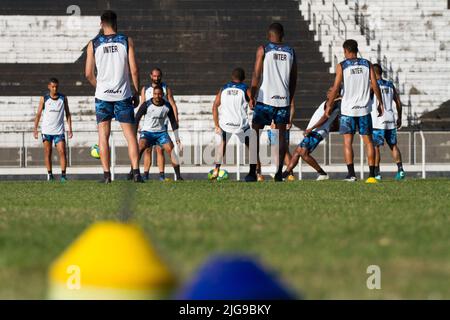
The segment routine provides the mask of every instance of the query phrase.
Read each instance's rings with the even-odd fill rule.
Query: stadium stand
[[[375,1],[357,0],[353,1],[345,0],[326,1],[318,0],[301,1],[300,8],[306,20],[310,21],[310,30],[317,31],[316,39],[321,41],[320,49],[326,61],[331,63],[333,69],[337,61],[342,59],[342,50],[341,45],[344,38],[354,38],[360,43],[363,56],[382,64],[386,72],[385,76],[395,81],[402,95],[402,101],[408,107],[404,116],[405,125],[414,125],[416,118],[436,109],[443,103],[450,99],[450,69],[449,65],[450,53],[450,32],[448,4],[446,0],[421,0],[417,1],[399,0],[388,0]],[[444,107],[439,113],[440,122],[437,128],[450,127],[450,119],[445,126],[442,119],[448,117],[449,111]],[[423,128],[434,128],[433,123],[425,120],[433,117],[423,116]]]

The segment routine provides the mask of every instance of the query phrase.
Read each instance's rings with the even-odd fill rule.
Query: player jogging
[[[252,128],[256,131],[257,141],[257,157],[259,162],[260,130],[274,123],[276,128],[279,132],[279,137],[285,137],[286,127],[290,120],[290,107],[293,102],[296,88],[297,78],[297,66],[295,50],[283,43],[284,29],[280,23],[273,23],[268,30],[268,37],[269,43],[265,46],[260,46],[257,50],[254,74],[253,75],[251,89],[250,106],[253,110]],[[286,139],[279,139],[279,150],[277,160],[277,172],[274,178],[275,181],[283,181],[282,172],[284,164],[283,161],[286,150]],[[257,164],[251,161],[249,173],[246,177],[246,182],[253,182],[257,181]]]
[[[44,158],[47,169],[47,181],[53,181],[54,177],[52,171],[52,144],[53,142],[59,154],[61,169],[61,182],[67,181],[66,172],[67,159],[66,158],[66,145],[65,136],[64,117],[65,115],[69,126],[68,135],[70,140],[73,136],[72,131],[72,122],[67,97],[58,92],[59,83],[56,78],[49,79],[48,87],[49,93],[40,98],[39,106],[34,123],[34,138],[38,140],[38,128],[41,117],[42,117],[41,131],[44,148]]]
[[[393,158],[398,167],[398,171],[395,178],[397,180],[403,180],[406,176],[402,162],[402,156],[397,144],[397,128],[400,128],[402,123],[402,105],[399,96],[393,83],[389,81],[382,79],[383,69],[378,63],[373,66],[378,84],[380,88],[383,100],[384,109],[384,113],[382,117],[376,117],[376,111],[372,110],[373,134],[373,138],[375,149],[375,162],[376,166],[375,171],[376,179],[381,180],[382,178],[380,172],[380,146],[384,146],[384,141],[386,141],[392,153]],[[393,106],[394,101],[395,101],[398,117],[396,121]],[[378,102],[375,96],[373,99],[373,109],[375,108]]]
[[[183,180],[180,173],[180,166],[176,154],[173,152],[174,146],[168,133],[167,122],[167,118],[170,122],[175,136],[176,142],[181,150],[181,142],[178,133],[178,124],[175,117],[175,114],[169,103],[163,99],[163,89],[160,85],[153,88],[153,98],[141,105],[136,115],[136,123],[138,125],[142,117],[145,115],[139,142],[139,159],[146,149],[151,146],[159,146],[170,155],[173,168],[176,176],[176,180]],[[160,171],[160,180],[165,182],[165,173]]]
[[[122,34],[117,33],[117,15],[112,11],[105,11],[101,17],[101,34],[89,43],[87,50],[86,71],[86,78],[96,89],[95,95],[96,115],[98,126],[100,157],[104,173],[103,183],[111,183],[109,138],[111,130],[111,121],[114,117],[120,124],[128,145],[128,153],[133,170],[134,182],[143,182],[139,169],[139,154],[136,133],[134,107],[138,105],[139,79],[138,68],[136,63],[134,45],[132,39]],[[130,82],[130,73],[132,80],[132,86]]]
[[[297,166],[300,158],[301,158],[308,164],[317,171],[318,174],[317,181],[329,180],[329,176],[311,155],[311,154],[318,146],[321,142],[327,138],[330,132],[339,118],[341,105],[341,97],[337,97],[334,101],[332,108],[331,115],[329,116],[325,113],[326,101],[320,105],[312,117],[304,134],[304,138],[296,149],[286,170],[283,174],[284,179],[285,178],[292,174],[293,169]],[[327,93],[327,97],[329,97],[331,93],[331,87]]]
[[[245,143],[248,148],[249,144],[249,133],[250,127],[248,117],[248,105],[250,94],[250,90],[244,82],[245,78],[245,71],[241,68],[237,68],[232,71],[232,79],[220,89],[215,99],[212,110],[215,127],[215,132],[218,138],[216,153],[216,164],[212,175],[212,179],[216,179],[219,175],[220,169],[226,150],[226,146],[232,135],[236,135],[239,139],[241,143]]]
[[[353,182],[357,181],[354,166],[353,141],[357,128],[363,140],[366,147],[369,167],[370,169],[370,176],[365,183],[375,183],[379,182],[375,178],[375,152],[372,140],[371,97],[371,88],[380,102],[378,104],[378,116],[382,115],[384,109],[381,97],[381,94],[372,65],[368,60],[362,59],[357,57],[359,51],[357,42],[354,40],[346,40],[343,45],[345,58],[346,60],[337,65],[335,82],[328,99],[326,113],[330,118],[333,104],[340,91],[343,82],[344,90],[341,106],[340,132],[344,137],[344,155],[348,170],[348,174],[345,181]]]
[[[173,95],[172,89],[164,82],[163,83],[162,78],[163,74],[160,68],[155,68],[151,71],[150,76],[151,84],[148,86],[144,86],[141,91],[141,96],[140,103],[142,104],[148,101],[153,98],[153,90],[155,86],[161,86],[163,90],[163,97],[165,101],[169,102],[174,112],[177,123],[179,124],[178,109],[175,101]],[[149,172],[151,167],[152,159],[152,147],[148,147],[144,153],[144,179],[147,180],[149,179]],[[157,163],[160,172],[164,172],[165,162],[164,153],[162,149],[158,146],[156,147],[157,155]]]

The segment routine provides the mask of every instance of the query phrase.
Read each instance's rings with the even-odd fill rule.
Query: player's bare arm
[[[72,119],[69,106],[67,97],[65,97],[64,102],[64,106],[66,118],[68,125],[68,135],[69,139],[72,139],[73,135],[72,126]]]
[[[34,123],[34,129],[33,134],[35,139],[38,139],[38,128],[44,106],[44,97],[41,97],[40,100]]]
[[[340,90],[341,85],[343,81],[343,72],[341,64],[336,65],[336,75],[334,83],[332,88],[331,89],[330,95],[327,101],[325,108],[325,113],[329,118],[331,115],[333,106],[335,99],[339,96]]]
[[[146,89],[144,85],[141,90],[140,99],[140,106],[144,104],[146,101],[146,95],[145,93]]]
[[[134,42],[132,38],[128,38],[128,44],[129,50],[128,54],[129,64],[132,81],[133,98],[135,107],[137,107],[139,102],[137,101],[137,97],[136,97],[139,91],[140,85],[139,71],[136,60],[135,55],[135,51]]]
[[[137,132],[141,118],[147,113],[147,109],[148,109],[147,103],[143,103],[139,108],[137,113],[136,114],[135,118],[136,130],[136,134]]]
[[[95,73],[95,59],[94,54],[93,45],[92,41],[90,41],[87,50],[87,55],[85,69],[85,76],[89,83],[95,88],[97,84]]]
[[[296,100],[292,99],[290,105],[290,112],[289,123],[287,125],[287,130],[289,130],[291,129],[293,125],[293,121],[295,114],[295,101]]]
[[[174,114],[175,117],[177,122],[179,123],[179,119],[178,108],[174,98],[172,89],[169,87],[167,87],[167,97],[169,102],[172,107]]]
[[[254,70],[252,77],[251,87],[250,102],[250,108],[252,109],[255,107],[256,103],[256,95],[258,91],[261,81],[262,73],[263,69],[264,55],[264,47],[260,46],[257,50],[255,63]]]
[[[401,128],[402,124],[402,104],[400,98],[400,96],[394,85],[393,92],[394,90],[394,100],[396,104],[398,118],[397,121],[397,128]]]
[[[218,109],[221,104],[221,91],[220,89],[218,93],[216,96],[215,100],[213,104],[212,110],[214,123],[215,127],[215,131],[217,134],[221,134],[222,131],[219,125],[219,118]]]
[[[382,98],[381,91],[379,87],[374,69],[372,64],[370,64],[370,75],[371,87],[378,101],[378,115],[379,117],[383,116],[384,112],[384,107]]]
[[[298,72],[298,68],[297,61],[295,53],[294,54],[293,58],[294,58],[292,67],[290,75],[289,89],[290,95],[290,104],[291,108],[295,97],[295,95],[297,84]]]

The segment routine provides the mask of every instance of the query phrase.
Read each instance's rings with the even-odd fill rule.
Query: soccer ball
[[[229,176],[228,171],[221,169],[217,178],[218,181],[222,181],[230,179],[229,178]],[[210,180],[214,179],[213,178],[214,169],[208,173],[208,179]]]
[[[100,152],[98,144],[96,144],[92,146],[90,150],[90,154],[92,157],[96,159],[100,159]]]

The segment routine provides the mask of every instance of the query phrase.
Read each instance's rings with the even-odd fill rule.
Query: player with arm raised
[[[55,78],[49,79],[48,87],[49,93],[40,98],[39,106],[34,123],[34,138],[38,140],[38,127],[42,116],[42,121],[41,130],[45,156],[44,158],[47,171],[47,181],[53,181],[54,179],[52,168],[52,144],[53,142],[59,154],[61,169],[61,182],[67,181],[66,170],[67,164],[65,135],[64,116],[66,116],[69,129],[68,132],[69,139],[73,137],[72,130],[72,122],[67,97],[64,95],[58,92],[59,84],[58,80]]]
[[[96,89],[95,98],[96,115],[98,127],[100,154],[104,175],[102,182],[111,183],[109,140],[111,131],[111,120],[114,118],[119,122],[128,145],[128,154],[132,165],[134,182],[143,182],[139,169],[139,155],[135,123],[134,108],[139,104],[139,74],[136,62],[134,44],[131,38],[117,32],[117,15],[112,11],[107,10],[101,15],[101,25],[102,33],[89,43],[87,50],[87,56],[85,73],[88,80]]]
[[[139,145],[139,159],[149,146],[159,146],[170,155],[171,160],[175,173],[177,182],[184,179],[181,177],[179,160],[174,151],[174,146],[168,133],[167,120],[168,119],[174,132],[177,145],[181,145],[181,143],[178,132],[178,124],[176,120],[175,114],[169,103],[163,99],[163,88],[159,86],[155,86],[153,89],[153,98],[141,105],[136,115],[136,122],[138,126],[142,117],[145,116],[140,136]],[[160,180],[165,182],[165,173],[160,171]]]
[[[297,66],[296,57],[294,49],[283,43],[284,29],[280,23],[273,23],[268,30],[268,37],[269,43],[265,46],[260,46],[257,50],[256,59],[251,88],[250,107],[253,111],[252,129],[256,131],[257,141],[256,151],[258,161],[251,161],[249,173],[246,177],[246,182],[253,182],[257,181],[257,162],[259,162],[259,155],[260,131],[266,126],[270,126],[273,122],[279,133],[278,137],[285,137],[287,126],[290,120],[290,112],[291,104],[294,99],[297,80]],[[279,139],[279,150],[276,164],[278,168],[274,180],[277,181],[283,181],[282,174],[286,149],[286,139]]]
[[[384,145],[384,141],[386,141],[392,153],[392,157],[397,165],[398,169],[395,179],[398,180],[405,180],[406,174],[403,168],[402,157],[397,141],[397,129],[401,127],[402,121],[402,106],[400,98],[394,85],[391,81],[384,80],[382,77],[383,72],[382,67],[378,64],[373,65],[378,84],[380,88],[383,100],[384,109],[384,113],[382,117],[376,117],[376,108],[378,101],[376,97],[373,97],[373,109],[372,113],[373,127],[373,139],[375,147],[375,162],[376,166],[375,171],[377,181],[382,179],[380,172],[380,163],[381,159],[380,152],[380,147]],[[396,121],[393,106],[394,102],[396,105],[398,117]]]
[[[377,183],[375,176],[375,152],[372,139],[372,126],[370,97],[372,89],[379,102],[378,107],[378,116],[381,116],[384,108],[382,103],[381,94],[372,65],[368,60],[358,58],[358,43],[354,40],[346,40],[343,45],[345,58],[346,60],[337,65],[335,82],[328,99],[326,112],[327,116],[331,116],[333,104],[341,89],[342,82],[344,87],[344,91],[341,106],[340,132],[344,137],[344,155],[348,170],[348,174],[345,181],[352,182],[357,181],[354,166],[353,139],[357,129],[362,137],[367,150],[368,162],[370,170],[370,176],[365,183]]]

